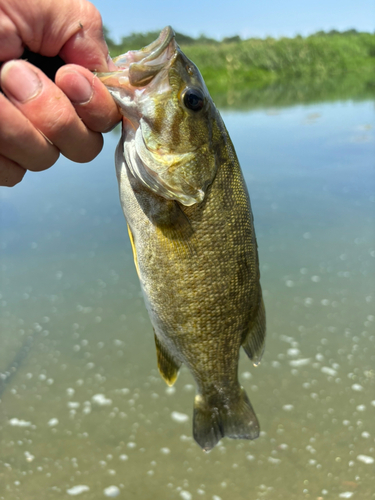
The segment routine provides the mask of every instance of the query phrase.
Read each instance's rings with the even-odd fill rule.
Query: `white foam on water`
[[[348,492],[343,492],[339,494],[339,497],[342,498],[350,498],[352,497],[354,493],[352,492],[346,491]]]
[[[92,397],[92,401],[101,406],[108,406],[112,404],[112,400],[107,398],[106,398],[104,394],[97,394],[93,396]]]
[[[76,409],[79,408],[80,404],[81,403],[77,402],[69,401],[67,404],[68,408],[72,409]]]
[[[120,489],[116,486],[111,485],[111,486],[108,487],[104,489],[104,495],[108,497],[113,498],[117,497],[120,493]]]
[[[191,493],[185,490],[182,490],[180,493],[181,498],[184,500],[191,500],[192,498],[192,497]]]
[[[67,494],[73,496],[75,496],[88,491],[91,489],[86,485],[76,485],[71,488],[66,490]]]
[[[280,339],[281,340],[288,343],[293,343],[294,341],[295,340],[291,337],[281,334],[279,337]]]
[[[375,461],[375,459],[372,457],[365,455],[358,455],[357,458],[357,460],[362,462],[366,464],[373,464]]]
[[[57,418],[53,418],[48,421],[48,426],[53,427],[59,424],[59,420]]]
[[[301,358],[303,359],[293,360],[289,361],[289,365],[293,367],[297,367],[304,366],[310,364],[311,358]]]
[[[21,420],[17,418],[13,418],[9,420],[9,424],[13,426],[24,427],[29,427],[32,425],[31,422],[26,421],[21,419]]]
[[[281,408],[285,411],[292,411],[294,408],[295,407],[291,404],[287,404],[285,405]]]
[[[359,384],[354,384],[351,386],[352,390],[357,391],[358,391],[358,392],[363,390],[363,387]]]
[[[189,416],[185,414],[178,412],[175,411],[171,413],[171,418],[175,421],[181,423],[185,422],[189,420]]]
[[[31,452],[25,451],[24,454],[27,462],[32,462],[35,458],[35,456],[30,453]]]
[[[324,367],[321,368],[321,372],[331,376],[335,376],[337,375],[337,371],[329,367],[324,366]]]
[[[300,354],[300,350],[296,348],[291,348],[287,350],[287,354],[290,356],[298,356]]]

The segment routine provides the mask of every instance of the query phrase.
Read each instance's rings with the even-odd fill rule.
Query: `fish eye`
[[[187,88],[184,93],[183,96],[183,100],[185,107],[191,110],[196,112],[201,110],[203,108],[204,104],[204,96],[203,94],[199,89],[195,89]]]

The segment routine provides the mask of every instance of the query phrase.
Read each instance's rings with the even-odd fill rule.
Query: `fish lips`
[[[119,99],[119,88],[127,95],[134,95],[135,90],[147,87],[151,91],[152,83],[156,76],[167,71],[177,56],[179,48],[175,40],[175,34],[172,27],[168,26],[161,31],[157,40],[142,49],[135,51],[130,51],[113,59],[113,63],[119,68],[118,71],[103,73],[96,73],[96,75],[108,89],[117,102]]]

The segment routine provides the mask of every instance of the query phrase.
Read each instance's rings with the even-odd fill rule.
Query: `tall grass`
[[[238,37],[220,42],[204,37],[196,39],[179,34],[175,37],[186,54],[199,68],[213,97],[223,105],[232,105],[245,102],[263,91],[268,92],[284,88],[295,89],[298,101],[310,100],[312,95],[329,89],[330,96],[336,92],[344,90],[346,96],[359,96],[360,94],[373,95],[375,88],[375,34],[354,32],[353,30],[345,33],[332,32],[327,34],[322,32],[307,37],[254,39],[242,40]],[[154,40],[159,33],[149,33],[144,35],[135,34],[123,38],[121,43],[117,45],[111,40],[107,38],[111,55],[117,55],[131,49],[136,49]]]

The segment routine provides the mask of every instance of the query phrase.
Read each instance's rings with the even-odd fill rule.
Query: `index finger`
[[[74,106],[77,113],[89,129],[98,132],[108,132],[122,119],[118,107],[107,89],[96,76],[91,73],[86,69],[78,65],[66,65],[58,70],[55,79],[56,84],[68,97]]]
[[[104,39],[102,21],[100,14],[93,4],[86,0],[60,0],[56,2],[49,1],[41,2],[43,5],[22,0],[13,0],[2,5],[2,18],[3,24],[7,19],[7,39],[13,39],[13,47],[16,43],[26,46],[33,52],[50,57],[60,55],[65,62],[79,64],[91,70],[107,71],[109,59],[108,50]],[[19,57],[19,54],[14,54],[4,60],[14,57]]]

